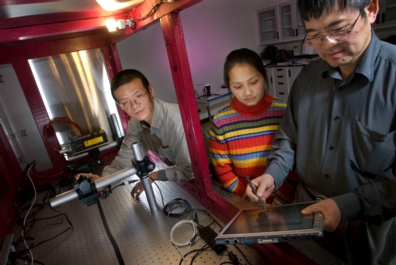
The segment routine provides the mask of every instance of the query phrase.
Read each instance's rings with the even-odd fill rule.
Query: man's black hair
[[[330,14],[333,10],[337,8],[341,11],[348,10],[357,10],[361,13],[362,17],[367,17],[363,9],[370,4],[371,0],[298,0],[298,8],[299,14],[303,21],[309,21],[312,19],[318,19],[325,13]]]
[[[137,79],[137,78],[141,80],[143,85],[146,89],[148,92],[149,83],[148,79],[140,72],[138,70],[132,69],[127,69],[121,71],[115,75],[111,82],[111,93],[113,97],[113,99],[117,101],[117,100],[114,95],[114,91],[120,87],[121,86],[129,83],[135,79]]]

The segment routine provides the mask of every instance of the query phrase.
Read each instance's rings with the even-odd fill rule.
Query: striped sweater
[[[239,101],[235,97],[232,102],[217,113],[214,117],[210,133],[210,146],[211,158],[215,173],[222,184],[226,189],[239,195],[245,198],[245,194],[247,183],[245,176],[249,176],[252,179],[263,174],[266,168],[266,161],[271,149],[271,144],[273,140],[279,124],[286,108],[286,104],[282,101],[274,98],[267,93],[255,106],[247,106]],[[292,173],[277,192],[277,195],[273,204],[281,204],[293,202],[294,198],[295,188],[298,182],[298,178]],[[274,197],[267,199],[267,203],[271,203]]]

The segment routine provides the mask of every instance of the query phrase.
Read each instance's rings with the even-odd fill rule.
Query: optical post
[[[143,185],[145,192],[149,205],[152,214],[153,213],[157,211],[157,207],[154,194],[153,191],[150,180],[149,173],[153,171],[155,167],[154,163],[153,163],[149,160],[147,156],[143,157],[141,150],[141,149],[138,143],[134,143],[133,145],[132,143],[132,150],[134,155],[134,159],[132,161],[133,164],[136,169],[136,174],[140,179],[143,184]]]

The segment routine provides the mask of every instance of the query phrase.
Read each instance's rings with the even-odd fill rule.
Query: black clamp
[[[132,160],[132,163],[136,170],[136,175],[141,179],[146,176],[155,169],[155,164],[151,162],[147,156],[145,156],[143,160],[139,161],[138,161],[135,159]]]
[[[81,176],[76,184],[74,185],[74,189],[78,195],[80,202],[83,206],[85,203],[88,207],[96,203],[100,196],[100,195],[97,190],[95,183],[93,179],[86,176]]]

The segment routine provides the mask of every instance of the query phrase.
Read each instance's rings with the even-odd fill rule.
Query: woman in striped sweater
[[[234,99],[214,116],[213,122],[210,133],[210,146],[211,158],[215,173],[218,179],[227,190],[246,199],[247,176],[253,179],[263,174],[266,168],[266,160],[271,150],[271,145],[286,107],[286,103],[266,93],[267,77],[265,68],[259,55],[253,51],[244,48],[231,52],[227,57],[224,67],[224,80],[230,90],[234,94]],[[276,193],[265,203],[280,204],[290,203],[294,201],[295,188],[298,182],[297,176],[292,172]]]

